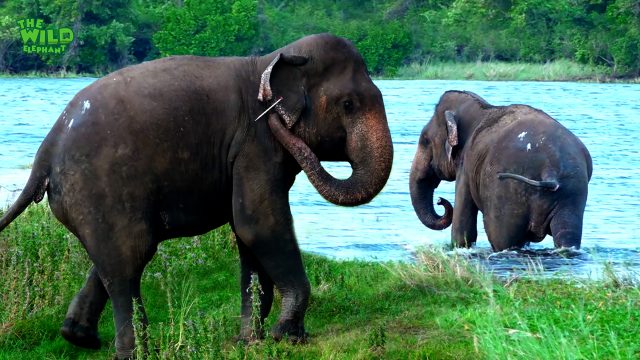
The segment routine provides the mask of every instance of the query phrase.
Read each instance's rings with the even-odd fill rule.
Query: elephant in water
[[[477,212],[482,211],[488,239],[494,251],[523,246],[530,242],[539,242],[548,234],[553,236],[555,247],[580,247],[584,212],[592,169],[592,160],[584,144],[572,133],[544,112],[525,105],[493,106],[474,93],[463,91],[447,91],[440,98],[432,118],[422,131],[410,174],[410,189],[412,204],[420,220],[428,227],[435,230],[445,229],[452,224],[451,240],[454,245],[469,247],[477,241]],[[442,180],[455,181],[455,207],[441,197],[438,203],[445,207],[445,214],[439,217],[434,210],[433,201],[434,190]]]
[[[241,267],[241,338],[250,340],[251,302],[247,290],[252,272],[257,273],[262,287],[260,319],[264,320],[271,310],[275,287],[282,295],[281,314],[271,333],[275,339],[305,340],[304,317],[311,291],[293,229],[288,194],[297,174],[303,169],[316,189],[329,202],[350,207],[369,202],[380,192],[389,177],[394,153],[382,95],[369,76],[363,58],[349,41],[327,34],[308,36],[263,57],[217,57],[175,56],[124,68],[101,78],[78,93],[66,107],[38,150],[30,177],[22,193],[0,221],[1,231],[31,203],[41,201],[46,192],[53,215],[83,243],[93,264],[85,284],[70,305],[60,333],[75,345],[91,348],[100,347],[96,326],[108,298],[112,301],[116,332],[116,356],[130,358],[135,347],[132,320],[134,298],[146,324],[146,317],[140,297],[140,280],[144,269],[162,240],[202,234],[229,222],[236,235]],[[335,179],[320,165],[320,161],[349,161],[354,173],[347,179]]]

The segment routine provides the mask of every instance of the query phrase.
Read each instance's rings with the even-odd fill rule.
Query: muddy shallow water
[[[560,254],[552,250],[553,244],[550,237],[524,251],[492,254],[479,218],[478,244],[467,255],[503,275],[539,267],[545,275],[559,273],[599,276],[606,261],[616,268],[640,272],[640,101],[640,85],[624,84],[606,84],[526,82],[426,81],[401,81],[385,80],[376,82],[383,93],[395,150],[393,169],[388,183],[381,194],[369,204],[354,208],[343,208],[328,203],[317,194],[303,174],[299,175],[290,195],[297,236],[302,250],[342,259],[349,258],[410,261],[417,247],[448,242],[450,230],[434,231],[425,228],[416,217],[409,199],[408,177],[419,133],[430,117],[436,102],[445,90],[453,89],[474,91],[495,105],[525,103],[544,110],[580,137],[591,152],[594,168],[585,215],[582,251],[576,254]],[[67,79],[15,79],[0,79],[0,205],[7,205],[24,185],[29,172],[28,168],[42,140],[68,102],[82,88],[95,80],[89,78]],[[453,202],[453,183],[441,183],[435,194]],[[351,173],[347,164],[326,164],[333,174],[345,178]]]

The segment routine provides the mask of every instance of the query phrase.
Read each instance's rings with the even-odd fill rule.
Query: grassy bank
[[[521,81],[574,81],[607,82],[620,81],[637,82],[637,79],[620,79],[612,78],[608,68],[591,66],[577,63],[566,60],[558,60],[544,64],[524,63],[490,62],[458,63],[440,62],[414,63],[400,68],[396,77],[398,79],[458,80]]]
[[[350,261],[335,261],[307,254],[304,260],[313,291],[305,324],[311,336],[308,344],[296,345],[268,340],[247,347],[232,341],[239,328],[239,302],[237,250],[228,226],[203,236],[164,242],[146,271],[143,281],[143,292],[150,319],[151,358],[228,359],[601,359],[628,359],[640,356],[640,287],[636,281],[609,273],[602,281],[512,279],[501,281],[461,259],[434,250],[420,253],[416,263],[403,265]],[[77,240],[55,221],[46,206],[33,206],[0,235],[0,359],[28,359],[57,358],[104,359],[114,355],[112,314],[108,305],[99,324],[104,346],[98,351],[81,350],[66,343],[57,333],[69,301],[83,282],[89,262]],[[275,305],[268,322],[272,325],[279,310]]]
[[[452,62],[436,62],[414,63],[401,67],[394,77],[377,77],[380,79],[421,80],[468,80],[491,81],[571,81],[594,82],[617,82],[640,83],[640,78],[621,78],[612,76],[611,70],[605,67],[590,66],[566,60],[558,60],[544,64],[500,62],[496,61],[486,62],[458,63]],[[106,74],[79,74],[64,72],[48,73],[36,72],[15,74],[0,73],[0,78],[6,77],[53,78],[101,77]]]

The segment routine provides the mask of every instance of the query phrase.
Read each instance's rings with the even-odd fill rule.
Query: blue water
[[[476,249],[468,253],[496,271],[507,274],[530,266],[530,262],[539,263],[548,273],[565,272],[598,276],[604,262],[608,261],[618,268],[640,269],[640,84],[600,84],[547,82],[414,81],[376,81],[383,94],[395,150],[393,169],[389,181],[381,194],[369,204],[354,208],[344,208],[333,205],[321,198],[308,182],[304,174],[299,175],[291,192],[291,204],[298,240],[303,250],[333,257],[387,260],[411,260],[415,249],[425,245],[449,243],[450,229],[435,231],[425,228],[415,216],[408,194],[408,177],[419,133],[431,116],[436,103],[443,92],[450,89],[467,90],[477,93],[495,105],[523,103],[542,109],[576,134],[590,150],[594,164],[594,172],[590,185],[584,224],[583,251],[576,256],[563,257],[552,251],[553,243],[550,237],[525,252],[491,254],[481,221]],[[40,143],[70,99],[81,89],[92,82],[92,78],[73,79],[0,79],[0,205],[6,205],[24,184],[30,171],[23,169],[31,163]],[[347,164],[325,163],[330,172],[339,177],[349,177],[350,169]],[[453,183],[441,183],[435,195],[454,201]]]

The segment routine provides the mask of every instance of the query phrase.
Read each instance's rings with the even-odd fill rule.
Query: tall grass
[[[307,345],[294,345],[269,339],[248,345],[233,340],[239,332],[240,291],[237,252],[233,235],[227,226],[204,235],[164,242],[143,276],[143,299],[149,319],[149,327],[144,332],[138,319],[134,327],[138,336],[138,355],[153,359],[548,359],[628,359],[640,357],[640,284],[635,276],[617,273],[608,267],[602,280],[544,279],[534,276],[539,269],[532,265],[532,276],[501,281],[473,262],[455,253],[436,249],[425,249],[417,254],[415,262],[407,264],[336,261],[304,253],[305,268],[312,286],[312,295],[306,318],[310,339]],[[103,342],[100,351],[83,350],[66,343],[58,334],[68,303],[82,284],[90,264],[79,242],[54,220],[47,207],[41,205],[32,207],[0,234],[0,359],[37,359],[48,358],[101,359],[112,357],[114,332],[110,306],[100,320],[99,329]],[[267,329],[277,321],[280,298],[275,298],[273,313],[265,320]],[[148,338],[146,353],[141,340]]]
[[[86,274],[89,264],[86,254],[76,239],[57,223],[45,206],[34,206],[29,208],[23,216],[25,220],[21,226],[10,226],[0,234],[0,347],[10,346],[11,338],[20,338],[25,345],[41,340],[42,331],[30,331],[32,326],[49,322],[60,309],[65,309],[74,290],[80,287]]]
[[[605,267],[605,276],[600,281],[569,279],[537,279],[533,278],[513,279],[503,282],[492,277],[485,271],[454,253],[450,255],[441,250],[427,249],[418,254],[416,264],[394,268],[392,272],[408,285],[432,290],[445,287],[450,292],[479,291],[485,292],[478,306],[465,310],[468,326],[473,332],[474,349],[481,358],[494,359],[631,359],[640,357],[640,343],[638,324],[640,317],[640,284],[637,277],[629,274],[619,275],[609,266]],[[531,276],[541,270],[533,266]]]
[[[598,82],[607,81],[611,71],[602,67],[591,66],[577,63],[566,60],[557,60],[541,64],[528,63],[486,62],[463,63],[441,62],[413,63],[399,69],[396,79],[420,79],[479,80],[526,81],[582,81],[586,80]]]

